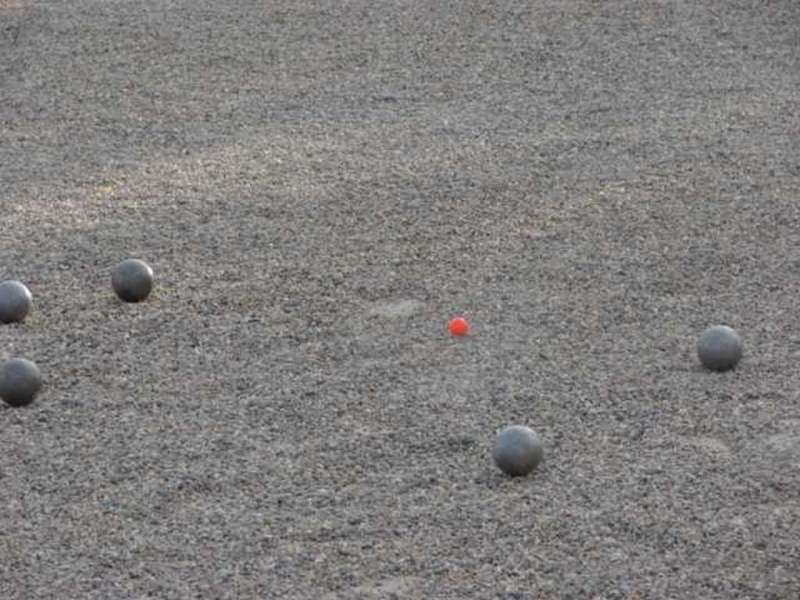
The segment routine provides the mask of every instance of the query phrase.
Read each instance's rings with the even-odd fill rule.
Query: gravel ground
[[[34,292],[35,308],[25,324],[0,327],[0,357],[25,356],[39,363],[47,382],[29,409],[0,409],[0,598],[284,598],[711,599],[800,598],[800,395],[798,391],[800,236],[800,3],[794,0],[764,2],[324,0],[216,1],[0,0],[0,279],[21,279]],[[531,477],[508,479],[490,461],[495,432],[512,422],[531,426],[545,440],[545,461]],[[694,345],[704,327],[720,322],[735,327],[745,342],[745,356],[737,371],[714,375],[699,368]],[[110,270],[127,256],[145,259],[156,270],[157,288],[145,304],[122,304],[110,292]],[[460,340],[445,333],[453,314],[469,316],[474,334]]]

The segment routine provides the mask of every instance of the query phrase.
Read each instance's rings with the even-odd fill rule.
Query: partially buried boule
[[[741,359],[743,352],[741,339],[735,330],[727,326],[719,325],[707,328],[700,338],[697,345],[697,355],[702,365],[707,369],[721,372],[735,368]]]
[[[149,265],[142,261],[137,259],[127,259],[118,264],[114,269],[112,273],[112,286],[115,292],[120,299],[126,302],[139,302],[147,298],[152,289],[154,276],[152,270]]]
[[[30,291],[25,285],[18,281],[11,280],[0,283],[0,322],[6,323],[21,322],[26,318],[31,309],[32,303],[32,296]]]
[[[26,359],[20,358],[13,358],[6,361],[0,368],[0,398],[12,407],[20,407],[31,404],[42,387],[42,378],[41,373],[36,364]]]
[[[493,458],[497,466],[506,474],[513,477],[527,475],[537,467],[543,458],[543,444],[535,432],[526,426],[514,425],[506,428],[498,434],[493,451]]]

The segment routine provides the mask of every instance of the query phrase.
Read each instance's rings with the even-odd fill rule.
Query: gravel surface
[[[7,599],[211,598],[788,599],[800,597],[800,324],[800,2],[662,1],[209,0],[0,0],[0,279],[21,279],[33,292],[34,308],[25,323],[0,326],[0,358],[23,355],[40,365],[46,386],[28,409],[0,408],[0,597]],[[545,442],[545,461],[529,477],[508,479],[491,461],[495,434],[510,423],[531,426]],[[731,373],[706,373],[694,354],[698,337],[708,325],[734,326],[744,341],[744,358]],[[111,291],[111,269],[129,256],[149,262],[157,285],[145,303],[124,304]],[[457,313],[470,318],[471,336],[452,338],[446,324]]]

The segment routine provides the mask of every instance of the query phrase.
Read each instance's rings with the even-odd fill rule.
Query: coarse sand
[[[584,599],[798,599],[800,595],[800,321],[800,2],[692,1],[176,0],[0,0],[0,280],[20,279],[33,293],[33,308],[24,323],[0,326],[0,359],[18,355],[37,362],[46,381],[39,398],[28,408],[0,407],[0,599],[20,599]],[[511,424],[530,426],[543,438],[544,462],[528,477],[508,478],[491,462],[496,432]],[[701,369],[694,349],[702,330],[717,323],[734,327],[744,342],[744,355],[736,370],[718,374]],[[150,263],[157,279],[147,301],[126,305],[111,290],[112,267],[131,256]],[[454,338],[446,329],[454,314],[468,318],[471,335]]]

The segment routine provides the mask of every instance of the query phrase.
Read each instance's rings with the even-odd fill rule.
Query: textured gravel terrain
[[[0,408],[0,598],[7,599],[211,598],[788,599],[800,597],[800,306],[800,3],[795,1],[412,1],[0,0],[0,279],[22,279],[34,294],[34,308],[25,324],[0,326],[0,358],[23,356],[38,362],[47,383],[35,404],[25,409]],[[535,428],[545,442],[545,460],[533,475],[510,480],[491,463],[495,432],[514,422]],[[699,368],[694,345],[702,330],[719,322],[735,327],[746,353],[737,371],[714,375]],[[110,289],[110,269],[127,256],[147,260],[158,282],[146,303],[122,304]],[[455,313],[469,316],[473,334],[461,340],[447,335],[446,322]]]

